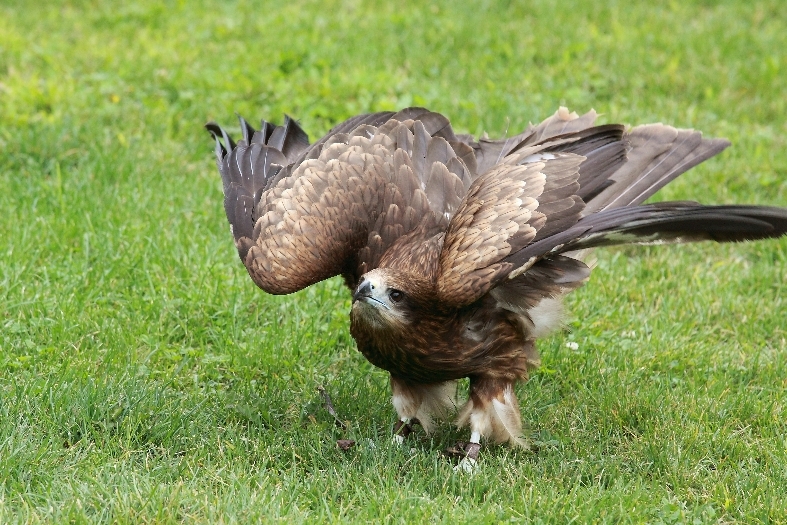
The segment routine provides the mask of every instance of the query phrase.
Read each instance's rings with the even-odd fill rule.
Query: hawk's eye
[[[404,298],[404,294],[401,291],[397,290],[392,290],[389,294],[389,296],[390,300],[394,303],[399,303]]]

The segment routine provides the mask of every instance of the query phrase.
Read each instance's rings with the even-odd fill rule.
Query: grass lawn
[[[476,2],[252,1],[145,2],[4,0],[0,13],[0,523],[216,523],[285,522],[484,523],[513,522],[787,523],[787,239],[746,244],[604,249],[590,283],[571,297],[568,328],[541,343],[544,366],[518,391],[537,455],[500,447],[486,450],[477,476],[456,475],[439,452],[462,435],[447,425],[431,438],[420,433],[405,449],[388,445],[393,415],[385,372],[375,369],[357,352],[348,331],[349,296],[336,279],[286,297],[265,296],[248,278],[230,238],[206,120],[234,125],[234,112],[280,121],[284,112],[297,117],[313,139],[352,114],[421,104],[450,116],[457,132],[510,134],[566,105],[581,112],[595,107],[604,122],[666,122],[729,138],[734,146],[663,190],[657,198],[787,206],[787,18],[782,0],[625,2],[480,0]],[[322,406],[316,386],[324,385],[349,429],[340,431]],[[355,439],[359,445],[345,453],[334,445],[338,438]]]

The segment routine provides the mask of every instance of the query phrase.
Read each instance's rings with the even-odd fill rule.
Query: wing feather
[[[525,144],[540,143],[548,139],[562,135],[581,131],[591,127],[597,118],[597,114],[593,109],[580,117],[576,112],[571,112],[565,107],[561,106],[554,115],[548,118],[535,127],[531,127],[530,132],[531,136]]]
[[[437,292],[443,302],[454,304],[469,304],[488,291],[487,282],[509,269],[510,265],[499,262],[510,253],[526,245],[535,238],[537,230],[531,222],[538,224],[544,215],[536,211],[539,203],[537,199],[543,191],[546,177],[541,171],[544,167],[543,162],[524,165],[500,165],[490,170],[473,183],[448,227],[440,257],[439,274],[437,278]]]
[[[448,227],[441,256],[437,288],[441,300],[451,304],[463,305],[473,302],[489,291],[501,278],[517,267],[509,262],[511,256],[541,238],[575,224],[581,218],[584,202],[576,194],[578,189],[579,167],[586,158],[572,153],[533,153],[532,149],[524,148],[484,174],[473,183]]]
[[[640,204],[669,182],[692,167],[724,150],[730,143],[723,139],[703,139],[700,132],[692,130],[683,130],[660,124],[648,124],[633,128],[624,137],[628,144],[628,149],[625,163],[608,178],[612,182],[596,196],[588,200],[588,212]]]

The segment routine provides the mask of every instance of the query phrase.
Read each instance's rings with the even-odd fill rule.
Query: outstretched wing
[[[294,152],[295,163],[287,164],[290,157],[261,139],[248,146],[242,140],[228,152],[217,140],[217,154],[225,188],[225,207],[241,258],[255,283],[268,292],[276,294],[290,293],[332,276],[343,274],[351,287],[361,274],[376,267],[385,251],[400,237],[414,230],[424,221],[447,224],[474,174],[452,147],[454,137],[447,119],[434,113],[413,108],[402,112],[402,117],[416,116],[400,121],[386,113],[360,116],[338,126],[313,146]],[[228,137],[219,128],[211,131],[231,145]]]
[[[446,234],[437,286],[441,299],[452,304],[468,304],[504,281],[507,287],[544,258],[571,251],[605,244],[654,240],[661,242],[685,242],[706,238],[721,239],[726,235],[733,239],[754,235],[769,236],[766,226],[749,216],[721,220],[720,210],[640,208],[640,204],[675,177],[727,147],[729,143],[722,139],[703,139],[701,133],[658,124],[637,127],[627,131],[620,125],[594,126],[595,111],[581,116],[562,108],[552,117],[512,138],[498,141],[481,140],[477,143],[464,139],[476,152],[478,169],[483,174],[471,189]],[[513,166],[523,167],[543,162],[540,172],[547,175],[542,195],[531,182],[529,191],[524,189],[521,171]],[[706,230],[701,221],[711,220]],[[523,278],[532,287],[532,279]]]

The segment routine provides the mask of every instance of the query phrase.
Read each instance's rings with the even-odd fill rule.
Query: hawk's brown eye
[[[392,290],[389,294],[389,298],[390,298],[392,302],[397,303],[401,301],[404,297],[404,294],[400,291],[396,290]]]

